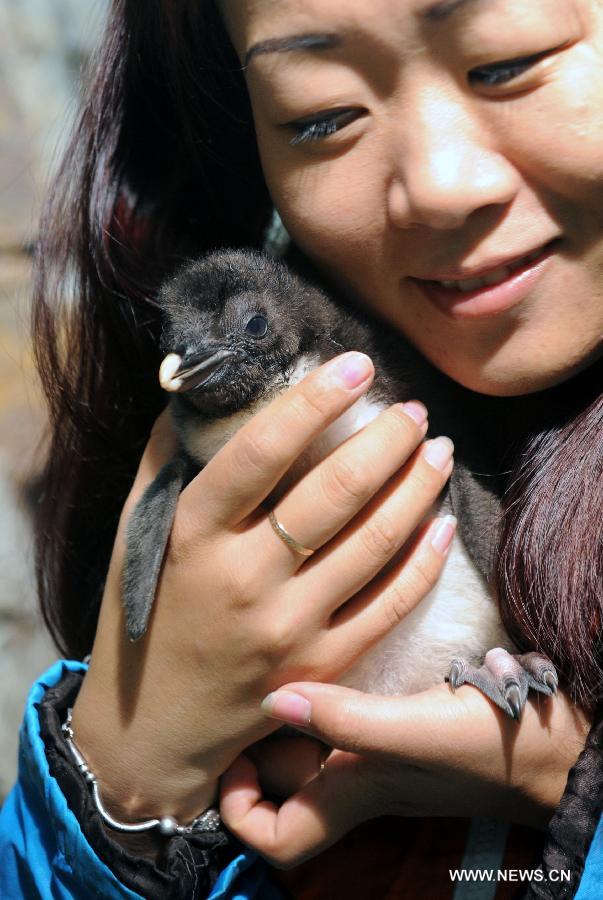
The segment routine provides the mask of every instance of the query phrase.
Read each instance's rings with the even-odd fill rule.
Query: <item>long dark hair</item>
[[[102,45],[90,69],[94,74],[84,98],[74,137],[53,186],[41,224],[33,325],[37,359],[50,410],[51,442],[37,518],[37,565],[40,599],[45,620],[61,652],[78,659],[90,651],[116,523],[151,424],[164,404],[156,385],[158,315],[154,300],[159,283],[182,257],[222,246],[258,246],[270,213],[270,201],[261,172],[245,85],[239,65],[212,2],[148,0],[143,15],[131,0],[114,0]],[[586,705],[603,694],[600,645],[603,554],[601,543],[603,452],[602,448],[603,398],[599,396],[526,438],[509,481],[496,578],[504,621],[520,645],[540,648],[555,660],[577,699]]]
[[[43,616],[61,652],[80,659],[91,647],[116,521],[151,424],[165,403],[156,387],[158,314],[154,302],[159,283],[182,257],[226,245],[258,245],[271,208],[260,167],[250,113],[240,67],[212,5],[194,0],[180,0],[177,14],[165,0],[148,0],[143,9],[128,0],[114,0],[102,44],[90,68],[93,77],[83,99],[75,132],[48,199],[40,227],[33,319],[34,348],[50,412],[51,441],[37,517],[37,573]]]

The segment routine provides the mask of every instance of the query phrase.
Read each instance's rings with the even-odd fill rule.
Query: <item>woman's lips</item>
[[[462,291],[455,287],[446,286],[443,282],[413,278],[409,278],[440,311],[455,319],[485,317],[498,314],[512,308],[526,297],[544,273],[557,244],[556,239],[544,246],[540,254],[535,258],[526,260],[509,273],[508,277],[494,285],[484,285],[469,291]]]

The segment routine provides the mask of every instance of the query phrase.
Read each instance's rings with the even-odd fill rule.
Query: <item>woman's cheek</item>
[[[285,225],[295,242],[313,258],[337,267],[350,265],[354,268],[382,246],[384,223],[384,205],[377,202],[380,193],[370,172],[364,173],[362,168],[345,165],[342,158],[322,161],[293,171],[267,172],[269,189]]]
[[[523,174],[546,190],[576,204],[584,203],[587,209],[600,204],[603,197],[603,157],[600,150],[603,145],[603,54],[596,52],[587,43],[572,49],[572,65],[558,73],[551,83],[529,97],[517,102],[516,115],[512,104],[508,117],[498,124],[504,153],[516,162]]]
[[[256,124],[259,151],[266,182],[273,201],[292,237],[305,248],[318,250],[324,245],[341,248],[349,243],[359,247],[375,231],[379,216],[376,187],[380,174],[365,140],[349,148],[327,143],[328,139],[291,146],[287,138],[264,122],[258,113]]]

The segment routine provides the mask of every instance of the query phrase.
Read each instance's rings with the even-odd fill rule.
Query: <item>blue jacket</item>
[[[50,774],[39,726],[38,705],[46,690],[59,682],[67,671],[85,671],[86,665],[77,662],[59,661],[40,677],[30,692],[20,733],[19,765],[18,780],[0,812],[0,897],[4,900],[64,900],[96,898],[107,900],[144,900],[141,895],[124,886],[93,851],[83,834],[78,821],[70,810],[56,781]],[[219,877],[209,896],[209,900],[278,900],[282,895],[270,881],[266,865],[254,854],[248,851],[235,858]],[[603,900],[603,817],[592,840],[575,900]]]
[[[4,900],[63,900],[98,898],[105,900],[143,900],[142,896],[124,886],[94,852],[84,837],[78,821],[67,805],[56,781],[50,774],[40,731],[37,705],[47,689],[58,683],[67,670],[82,671],[87,668],[83,663],[59,661],[38,679],[30,692],[20,733],[18,780],[0,811],[0,897]],[[210,895],[211,900],[278,900],[281,896],[269,881],[267,866],[254,854],[248,851],[237,857],[221,874]]]

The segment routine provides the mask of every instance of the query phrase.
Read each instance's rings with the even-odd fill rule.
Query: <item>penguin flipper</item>
[[[173,523],[178,499],[184,485],[188,468],[187,461],[181,456],[177,456],[162,468],[154,480],[146,489],[130,517],[126,529],[126,546],[122,577],[122,602],[124,607],[127,633],[130,641],[134,642],[141,638],[146,632],[166,547]]]

